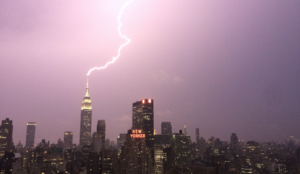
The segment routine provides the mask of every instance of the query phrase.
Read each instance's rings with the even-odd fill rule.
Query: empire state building
[[[86,145],[91,145],[91,129],[92,111],[92,105],[91,100],[89,96],[88,86],[86,89],[86,93],[84,98],[83,99],[81,110],[81,114],[80,131],[80,148],[81,148]]]

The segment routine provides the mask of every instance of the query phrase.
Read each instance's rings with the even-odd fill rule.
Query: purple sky
[[[107,137],[115,141],[118,134],[127,132],[131,125],[132,103],[143,98],[154,98],[155,129],[159,134],[161,121],[171,121],[175,133],[186,124],[188,133],[195,140],[195,128],[200,128],[200,135],[207,139],[212,135],[228,142],[231,133],[235,131],[240,139],[261,141],[280,140],[291,135],[300,138],[300,27],[300,0],[285,1],[279,0],[251,0],[246,1],[236,0],[223,1],[215,0],[192,0],[186,1],[162,0],[134,1],[124,11],[121,20],[123,24],[121,31],[133,41],[122,50],[121,56],[115,63],[104,70],[92,72],[89,79],[90,93],[93,107],[92,124],[92,131],[96,131],[97,120],[106,119]],[[118,47],[126,41],[118,35],[117,16],[125,0],[105,1],[96,0],[75,2],[70,0],[60,1],[18,0],[20,1],[0,1],[0,96],[0,115],[2,120],[8,117],[13,120],[14,131],[13,136],[15,143],[20,140],[24,145],[26,133],[26,122],[37,122],[35,144],[45,138],[53,142],[63,138],[64,131],[73,131],[75,144],[79,139],[80,111],[81,103],[85,93],[86,75],[89,69],[96,66],[102,66],[116,55]]]

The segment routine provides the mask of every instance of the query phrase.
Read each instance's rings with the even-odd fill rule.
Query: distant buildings
[[[28,149],[33,149],[34,147],[35,131],[36,127],[36,123],[34,122],[28,122],[27,125],[26,141],[25,148]]]
[[[13,151],[13,141],[12,137],[13,133],[13,127],[12,120],[9,120],[9,118],[4,119],[6,120],[2,120],[2,123],[0,127],[0,157],[1,157],[5,155],[5,151],[10,152],[12,149]]]
[[[110,139],[106,139],[105,142],[105,147],[108,149],[110,145]]]
[[[172,127],[171,122],[162,122],[161,125],[161,134],[164,135],[172,135]]]
[[[184,125],[184,134],[187,135],[187,132],[186,125]]]
[[[92,105],[91,100],[89,96],[89,90],[87,86],[86,91],[86,93],[82,103],[81,112],[80,132],[80,148],[81,148],[86,145],[91,145],[91,130],[92,112]]]
[[[196,143],[199,143],[200,139],[199,140],[200,136],[199,128],[196,128]]]

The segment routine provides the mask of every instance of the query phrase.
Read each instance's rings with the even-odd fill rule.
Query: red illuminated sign
[[[142,134],[142,130],[140,129],[134,129],[133,131],[132,129],[132,134],[130,134],[131,138],[145,138],[145,134]]]

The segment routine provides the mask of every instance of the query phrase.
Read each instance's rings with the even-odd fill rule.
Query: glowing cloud
[[[132,0],[131,0],[129,1],[125,4],[123,6],[121,9],[121,10],[118,17],[118,21],[119,25],[118,30],[119,34],[121,37],[126,39],[126,43],[122,44],[119,48],[118,51],[118,55],[115,57],[113,57],[112,61],[106,63],[105,66],[99,67],[95,67],[89,70],[87,74],[88,77],[92,71],[97,70],[105,69],[108,65],[113,63],[119,58],[121,54],[120,53],[123,47],[127,45],[132,41],[124,35],[123,36],[120,30],[122,25],[122,24],[120,20],[121,17],[124,9],[128,4],[132,2]]]

